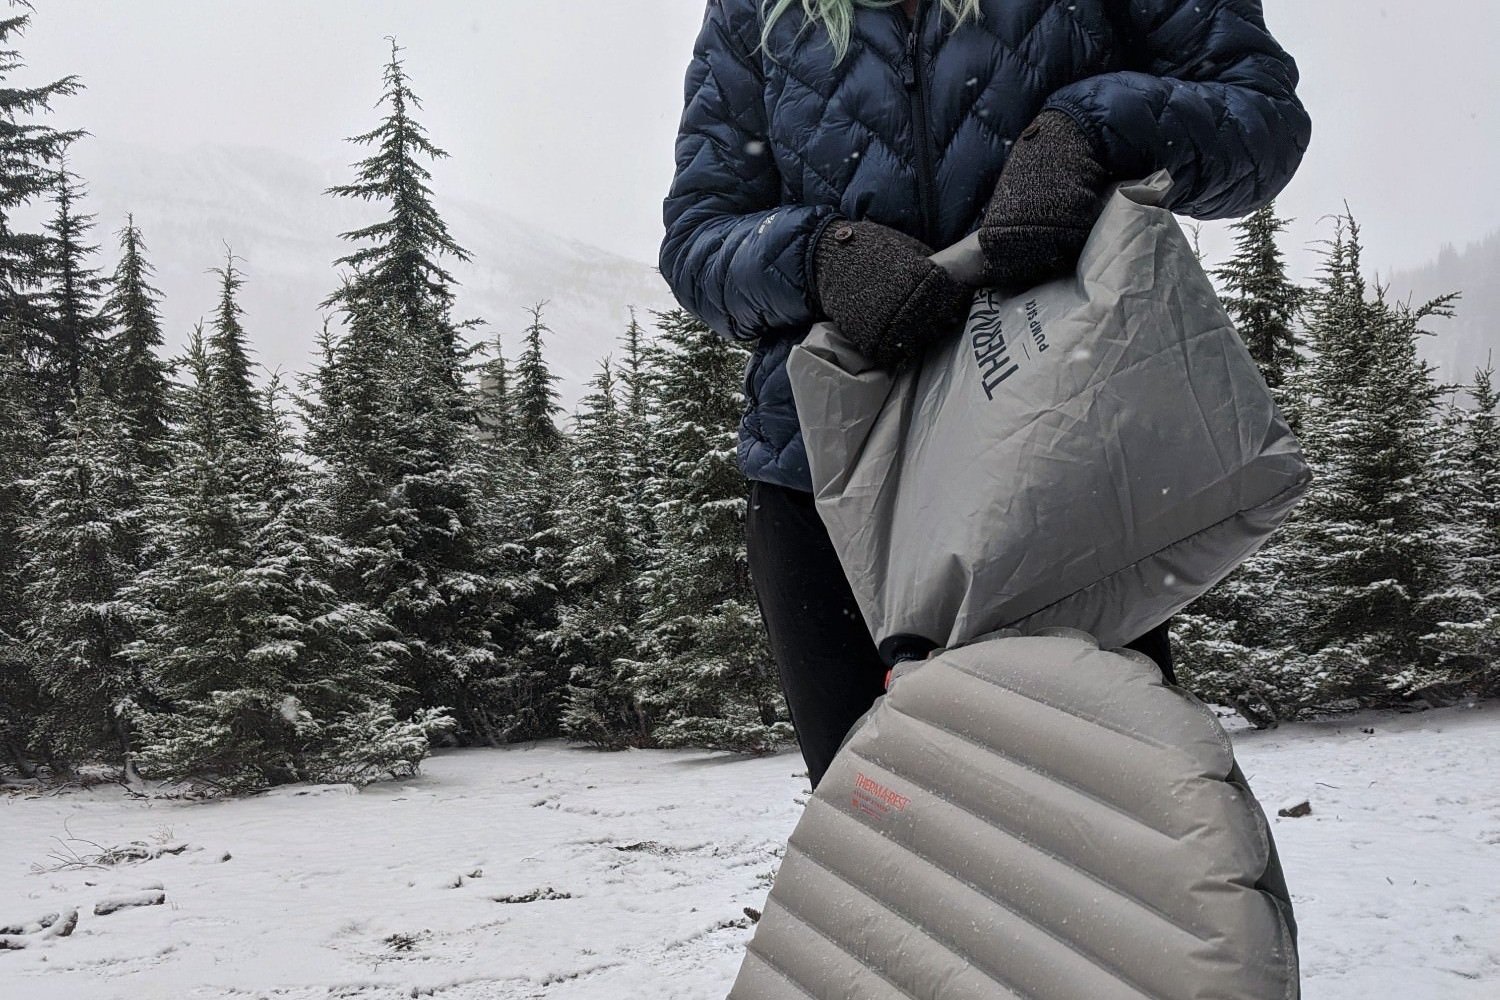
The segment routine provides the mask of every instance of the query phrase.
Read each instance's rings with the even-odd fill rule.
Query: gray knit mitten
[[[985,284],[1015,290],[1026,289],[1066,274],[1075,264],[1106,201],[1111,178],[1096,157],[1093,142],[1069,114],[1055,109],[1042,112],[1022,133],[1014,145],[979,227],[979,240],[986,259]]]
[[[858,351],[881,368],[898,368],[920,356],[931,343],[959,330],[966,318],[975,290],[953,279],[945,269],[928,259],[931,250],[913,237],[871,221],[852,222],[840,219],[825,227],[814,250],[813,271],[819,306]]]

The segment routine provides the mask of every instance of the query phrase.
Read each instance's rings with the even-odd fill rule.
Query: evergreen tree
[[[554,376],[544,357],[542,335],[549,332],[542,318],[543,303],[531,307],[525,347],[515,367],[506,372],[505,439],[493,441],[488,462],[497,510],[496,526],[501,542],[495,580],[506,599],[497,605],[491,628],[497,646],[504,651],[495,680],[497,707],[493,724],[501,739],[515,740],[556,736],[569,672],[554,646],[559,607],[566,599],[563,564],[569,545],[559,514],[568,502],[569,452],[554,419],[559,412]]]
[[[147,628],[129,652],[145,668],[161,709],[136,711],[140,768],[149,775],[195,782],[221,791],[238,792],[296,780],[364,782],[385,773],[410,774],[427,753],[428,738],[451,725],[441,712],[421,712],[402,722],[393,710],[392,657],[404,652],[386,618],[366,606],[340,596],[331,578],[343,546],[315,529],[309,473],[290,458],[292,444],[276,403],[276,382],[259,406],[268,418],[263,437],[247,443],[220,389],[222,363],[196,334],[185,361],[192,380],[181,391],[173,473],[163,478],[153,521],[165,558],[143,575],[135,593],[142,604]]]
[[[548,583],[534,551],[534,529],[540,513],[550,518],[551,482],[538,476],[517,442],[514,380],[499,337],[495,336],[492,356],[481,369],[478,404],[478,457],[483,470],[483,490],[489,510],[494,543],[490,572],[495,594],[490,630],[497,648],[505,652],[487,683],[496,694],[486,715],[486,740],[497,743],[526,733],[542,735],[554,695],[548,692],[548,677],[557,672],[531,669],[539,657],[545,664],[548,653],[537,651],[538,630],[531,617],[550,608],[555,599],[555,586]],[[549,471],[555,466],[544,463],[540,468]]]
[[[1311,699],[1324,703],[1344,697],[1372,703],[1390,699],[1431,663],[1429,647],[1421,640],[1434,627],[1432,597],[1446,585],[1445,522],[1436,471],[1438,387],[1415,349],[1425,319],[1451,313],[1451,295],[1414,308],[1388,301],[1381,287],[1371,297],[1359,271],[1361,249],[1357,224],[1346,217],[1328,253],[1322,280],[1314,292],[1309,337],[1315,353],[1300,389],[1306,414],[1301,441],[1317,476],[1288,532],[1296,578],[1301,588],[1301,613],[1293,619],[1295,644],[1306,654]]]
[[[619,378],[623,388],[624,475],[627,486],[628,517],[637,553],[633,558],[639,563],[655,544],[652,516],[648,500],[650,484],[655,475],[652,441],[653,419],[651,412],[652,385],[649,364],[649,346],[632,307],[624,339],[624,359]]]
[[[249,446],[263,440],[268,432],[269,415],[265,413],[261,395],[255,385],[247,336],[240,320],[243,313],[237,298],[244,279],[235,266],[236,256],[226,251],[226,264],[212,271],[220,278],[220,299],[212,320],[212,331],[209,341],[209,355],[215,396],[223,402],[223,432],[232,434]]]
[[[9,81],[25,64],[12,46],[28,25],[29,14],[0,19],[0,315],[13,323],[29,353],[41,350],[46,309],[39,288],[52,264],[51,240],[47,235],[16,230],[15,213],[49,192],[56,181],[55,163],[69,144],[83,134],[78,131],[59,131],[31,120],[51,110],[53,100],[76,93],[82,87],[76,77],[68,76],[38,87],[19,87]]]
[[[653,479],[651,377],[645,333],[632,310],[623,339],[623,360],[618,372],[607,366],[575,422],[572,448],[575,458],[566,534],[574,541],[565,565],[565,584],[574,592],[592,585],[601,596],[575,597],[563,614],[559,632],[572,628],[592,654],[571,669],[563,727],[568,736],[610,748],[651,742],[654,719],[641,700],[634,671],[636,628],[647,592],[640,580],[656,544],[650,503]],[[592,582],[575,568],[597,563]],[[600,640],[590,647],[586,636],[596,634]]]
[[[619,376],[624,392],[624,415],[629,424],[645,427],[649,424],[650,394],[649,371],[647,365],[649,344],[637,317],[635,307],[629,309],[630,319],[624,335],[624,367]],[[646,460],[637,458],[637,464],[644,466]]]
[[[400,312],[371,301],[347,299],[348,331],[327,342],[323,364],[309,383],[308,448],[324,467],[325,527],[346,542],[337,577],[344,594],[379,611],[394,626],[401,649],[396,678],[409,695],[403,707],[451,707],[469,741],[493,741],[497,727],[490,719],[497,651],[489,632],[498,586],[491,573],[496,556],[492,514],[475,428],[474,402],[456,374],[459,363],[452,350],[433,337],[408,337]]]
[[[750,581],[744,545],[745,483],[735,464],[735,427],[742,405],[738,379],[743,361],[734,349],[680,309],[659,315],[660,340],[653,350],[653,402],[657,473],[652,489],[658,539],[642,581],[647,600],[637,636],[637,654],[627,667],[637,675],[637,697],[658,719],[655,737],[664,745],[695,745],[759,753],[790,737]]]
[[[131,636],[134,614],[120,595],[135,573],[134,559],[139,517],[136,480],[120,415],[101,389],[96,375],[90,375],[72,413],[68,415],[28,491],[34,514],[22,531],[28,555],[26,601],[32,613],[27,634],[38,684],[51,699],[51,707],[32,739],[51,750],[49,756],[75,759],[98,750],[115,759],[128,759],[129,740],[123,707],[139,690],[136,673],[121,653]]]
[[[526,346],[517,363],[512,411],[514,415],[516,447],[530,460],[539,460],[555,454],[562,447],[563,437],[554,420],[562,411],[555,386],[557,379],[546,363],[542,347],[542,335],[551,332],[542,320],[542,311],[547,303],[543,302],[529,308],[532,319],[526,330],[525,339]]]
[[[1492,693],[1500,689],[1500,425],[1492,367],[1478,370],[1468,392],[1470,408],[1450,404],[1443,426],[1443,442],[1438,458],[1441,492],[1445,505],[1446,550],[1450,561],[1449,585],[1429,597],[1428,607],[1438,624],[1424,639],[1434,656],[1430,666],[1403,678],[1405,689],[1438,699]]]
[[[1304,304],[1307,316],[1306,341],[1313,363],[1298,367],[1291,377],[1295,406],[1320,409],[1319,417],[1340,413],[1358,388],[1371,361],[1369,291],[1362,272],[1363,251],[1357,221],[1347,216],[1336,220],[1334,237],[1326,243],[1319,278],[1305,294]]]
[[[489,447],[502,454],[513,439],[514,422],[511,377],[501,338],[497,333],[492,344],[492,357],[480,368],[480,397],[477,410],[479,430]]]
[[[200,324],[192,333],[181,364],[188,380],[173,389],[176,420],[170,433],[171,470],[152,479],[142,506],[152,547],[160,556],[137,579],[127,596],[140,611],[139,637],[126,652],[143,670],[143,686],[152,694],[133,716],[143,753],[151,753],[155,716],[186,710],[196,700],[207,700],[210,691],[233,686],[244,663],[239,621],[244,617],[245,581],[254,566],[253,534],[270,517],[266,504],[257,498],[244,447],[225,428],[231,417],[216,392],[212,358]]]
[[[31,375],[23,357],[19,324],[15,317],[0,317],[0,742],[9,757],[25,775],[35,773],[25,750],[32,742],[32,731],[42,712],[42,695],[36,683],[25,635],[30,619],[25,601],[25,576],[26,550],[22,541],[22,530],[30,516],[31,505],[23,482],[31,479],[43,448],[43,437],[30,404]]]
[[[336,262],[352,270],[326,304],[339,306],[347,329],[327,342],[323,366],[309,383],[308,446],[326,468],[327,525],[348,544],[339,578],[344,591],[382,612],[401,636],[399,679],[417,705],[452,707],[466,740],[495,742],[508,727],[495,717],[499,666],[491,625],[510,583],[494,576],[499,553],[493,490],[485,479],[485,450],[477,435],[480,414],[466,380],[469,349],[451,315],[454,281],[443,259],[468,260],[433,204],[425,161],[446,157],[412,115],[421,105],[407,81],[399,50],[393,41],[380,104],[387,112],[376,128],[350,140],[373,151],[356,165],[355,182],[330,188],[328,194],[387,205],[387,218],[341,236],[356,248]]]
[[[1299,363],[1299,340],[1293,327],[1303,299],[1303,290],[1288,278],[1285,261],[1276,239],[1291,221],[1276,217],[1273,203],[1231,224],[1230,228],[1235,234],[1236,250],[1224,266],[1215,272],[1225,288],[1224,304],[1271,389],[1279,390],[1286,384],[1287,373]]]
[[[450,235],[446,224],[437,211],[428,184],[432,176],[422,161],[446,158],[448,154],[427,139],[425,130],[412,116],[422,105],[409,84],[395,39],[391,39],[391,57],[384,70],[385,89],[379,104],[388,110],[378,126],[371,131],[351,138],[349,142],[374,149],[371,155],[355,164],[356,181],[327,189],[332,195],[387,204],[389,214],[381,221],[340,235],[358,248],[334,262],[353,268],[353,278],[324,304],[347,304],[356,301],[377,303],[392,314],[407,337],[434,337],[452,353],[456,348],[456,330],[449,317],[455,281],[442,262],[447,257],[466,262],[470,256]]]
[[[1495,389],[1493,365],[1477,371],[1469,393],[1472,405],[1467,418],[1466,463],[1473,496],[1467,508],[1467,516],[1476,526],[1476,545],[1473,551],[1473,578],[1483,589],[1491,607],[1500,611],[1500,393]]]
[[[649,741],[650,728],[646,712],[636,696],[628,665],[634,642],[633,628],[641,613],[635,582],[638,555],[633,549],[626,428],[618,402],[615,373],[607,360],[579,406],[571,442],[572,482],[564,512],[563,532],[570,544],[562,563],[563,585],[569,595],[552,638],[560,662],[570,670],[562,723],[563,731],[573,739],[612,749]]]
[[[159,467],[163,458],[162,445],[166,437],[168,421],[169,367],[160,356],[163,343],[158,305],[161,293],[149,283],[153,270],[145,256],[145,243],[131,216],[120,234],[121,256],[112,279],[103,311],[114,331],[108,343],[109,365],[106,384],[125,417],[140,465],[151,470]]]
[[[45,227],[52,241],[43,299],[44,308],[39,343],[39,372],[45,398],[43,403],[49,426],[57,427],[82,393],[85,368],[92,368],[109,325],[100,308],[105,282],[98,270],[88,264],[99,248],[87,242],[95,217],[77,212],[76,202],[81,195],[76,176],[67,169],[65,158],[56,172],[52,199],[56,209],[52,220]]]

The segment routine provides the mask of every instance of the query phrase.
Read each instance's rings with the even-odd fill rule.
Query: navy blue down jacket
[[[849,51],[837,66],[822,29],[806,24],[799,2],[775,22],[766,46],[761,46],[762,0],[710,0],[686,77],[686,99],[676,146],[676,173],[665,203],[660,269],[680,303],[722,336],[755,344],[745,374],[746,407],[740,427],[739,464],[748,477],[805,490],[812,488],[784,362],[791,348],[819,318],[808,270],[817,237],[832,218],[870,219],[917,237],[938,250],[976,230],[1015,137],[1044,108],[1066,111],[1094,138],[1100,162],[1118,179],[1137,178],[1167,167],[1175,180],[1168,207],[1205,220],[1244,214],[1270,201],[1288,183],[1310,140],[1310,121],[1295,94],[1298,69],[1266,29],[1260,0],[982,0],[982,20],[954,27],[938,0],[921,0],[915,19],[899,8],[856,8]]]

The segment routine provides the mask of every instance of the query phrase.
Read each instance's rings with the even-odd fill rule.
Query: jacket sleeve
[[[1290,181],[1310,141],[1311,121],[1294,91],[1299,78],[1295,62],[1271,36],[1265,24],[1261,0],[1107,0],[1117,33],[1125,36],[1126,68],[1070,84],[1051,95],[1046,106],[1068,112],[1094,136],[1105,167],[1119,178],[1140,177],[1165,167],[1175,180],[1166,207],[1204,220],[1241,215],[1270,202]]]
[[[768,137],[761,64],[755,50],[760,41],[757,0],[710,0],[686,75],[685,104],[675,148],[676,173],[664,203],[665,236],[660,249],[660,270],[679,303],[722,336],[749,341],[777,328],[812,322],[818,318],[812,294],[811,251],[821,230],[837,213],[832,206],[781,205],[781,184]]]

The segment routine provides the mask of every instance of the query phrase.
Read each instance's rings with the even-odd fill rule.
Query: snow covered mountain
[[[333,260],[349,250],[338,234],[375,221],[383,209],[324,195],[325,188],[353,179],[345,163],[317,164],[259,147],[200,146],[180,153],[91,139],[77,145],[72,166],[89,187],[81,209],[97,214],[95,240],[102,245],[101,264],[109,271],[117,258],[116,234],[131,211],[145,238],[164,298],[163,311],[169,349],[176,352],[197,320],[210,315],[217,300],[217,279],[208,269],[223,265],[227,245],[242,262],[244,323],[262,366],[288,374],[309,369],[322,317],[319,304],[339,283]],[[569,409],[603,357],[615,349],[632,304],[647,323],[650,309],[670,308],[674,300],[653,266],[540,230],[488,206],[446,197],[438,187],[437,202],[456,240],[473,254],[472,264],[454,263],[451,268],[459,283],[456,318],[480,318],[487,326],[472,335],[489,340],[499,331],[511,359],[519,352],[529,306],[547,299],[544,319],[553,334],[543,343]]]
[[[1454,319],[1433,319],[1427,325],[1434,335],[1423,344],[1423,355],[1439,368],[1439,376],[1447,382],[1469,383],[1476,368],[1484,366],[1491,357],[1500,365],[1500,282],[1500,229],[1482,240],[1469,245],[1461,251],[1451,246],[1444,247],[1436,260],[1425,267],[1393,274],[1390,280],[1391,290],[1398,297],[1420,303],[1450,292],[1461,292]]]

